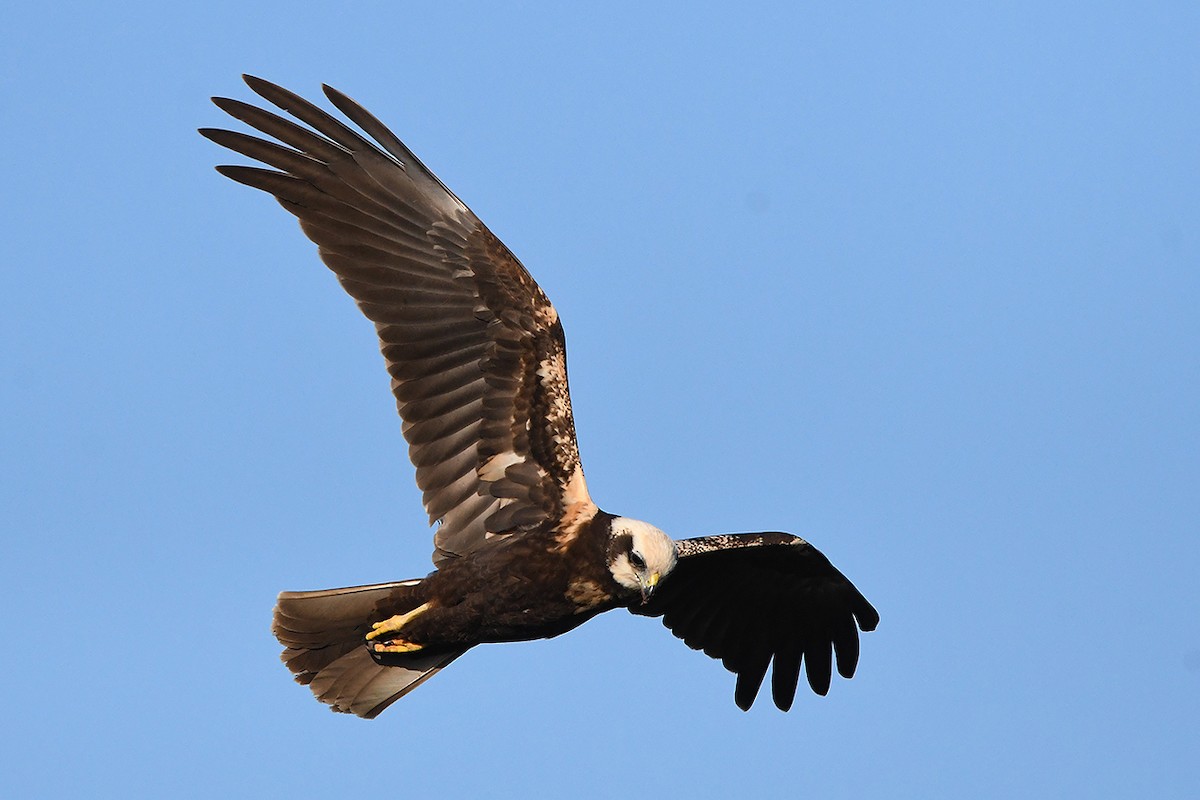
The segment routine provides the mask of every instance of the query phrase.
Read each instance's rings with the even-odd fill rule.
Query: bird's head
[[[643,604],[648,601],[661,580],[669,574],[676,564],[676,546],[674,541],[661,530],[645,522],[623,517],[617,517],[612,520],[608,557],[608,566],[615,581],[632,593],[639,593]]]

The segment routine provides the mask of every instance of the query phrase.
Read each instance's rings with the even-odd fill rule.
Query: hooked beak
[[[655,571],[648,579],[641,589],[642,603],[644,605],[648,603],[661,578],[661,574]]]

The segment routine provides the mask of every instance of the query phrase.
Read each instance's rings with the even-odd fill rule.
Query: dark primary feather
[[[679,541],[679,561],[646,606],[630,608],[636,614],[663,617],[664,624],[687,645],[719,660],[737,676],[735,703],[744,710],[751,706],[772,662],[772,696],[776,706],[785,711],[792,706],[803,663],[811,690],[824,696],[830,687],[832,661],[835,656],[839,674],[848,679],[854,675],[859,655],[858,629],[869,632],[877,626],[880,616],[856,588],[819,551],[800,538],[784,533],[724,534]]]
[[[566,379],[564,335],[550,301],[511,252],[377,119],[340,92],[325,86],[327,98],[371,139],[300,97],[266,81],[246,76],[250,89],[303,124],[240,101],[214,97],[215,105],[277,142],[227,130],[204,129],[200,132],[213,141],[270,167],[222,166],[217,170],[234,180],[269,193],[299,219],[304,233],[317,244],[321,257],[376,327],[428,516],[442,522],[435,537],[435,561],[468,554],[496,534],[561,516],[567,506],[590,506],[580,467]],[[496,455],[495,469],[484,469]]]

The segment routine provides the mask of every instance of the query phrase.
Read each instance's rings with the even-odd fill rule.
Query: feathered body
[[[580,526],[580,530],[565,540],[560,531],[542,529],[506,539],[470,558],[450,560],[417,584],[403,589],[402,606],[390,614],[404,613],[428,602],[430,608],[404,627],[405,639],[424,645],[446,646],[517,641],[552,637],[571,630],[601,612],[634,601],[639,595],[617,583],[607,566],[610,541],[608,533],[610,515],[602,513]]]
[[[251,89],[297,121],[233,100],[214,97],[217,106],[277,141],[219,129],[201,130],[211,140],[272,167],[221,166],[222,175],[274,195],[298,220],[328,266],[376,329],[427,514],[436,523],[434,571],[424,578],[369,586],[280,594],[273,625],[289,669],[332,709],[371,718],[476,644],[558,636],[606,610],[623,606],[642,615],[661,616],[674,633],[738,673],[735,701],[748,709],[771,663],[773,699],[780,709],[791,707],[803,661],[813,691],[827,692],[834,655],[839,673],[850,678],[858,661],[858,629],[873,630],[879,616],[852,584],[806,541],[786,533],[736,534],[675,541],[648,523],[605,513],[590,498],[580,461],[568,388],[565,338],[559,316],[541,289],[508,248],[378,120],[342,93],[326,87],[327,98],[369,138],[286,89],[247,76]]]

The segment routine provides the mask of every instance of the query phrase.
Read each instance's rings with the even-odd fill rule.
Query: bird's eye
[[[631,552],[629,556],[629,561],[634,568],[638,570],[644,570],[646,566],[645,560],[643,558],[638,552]]]

